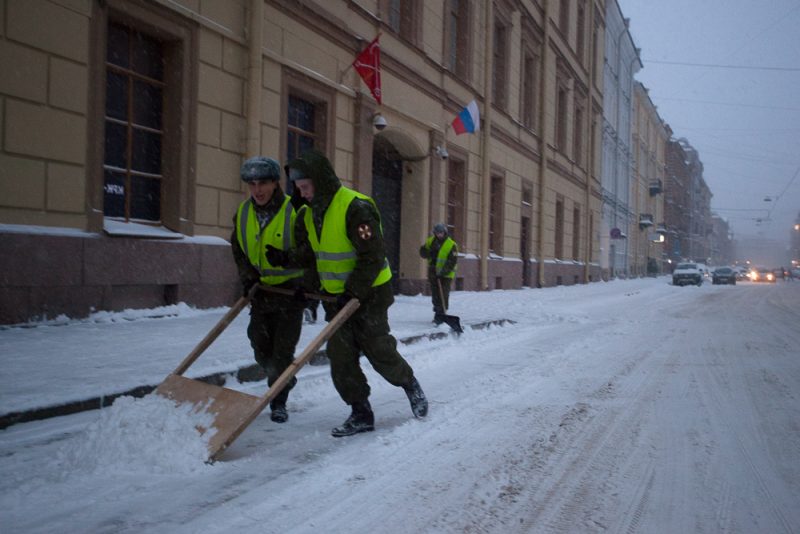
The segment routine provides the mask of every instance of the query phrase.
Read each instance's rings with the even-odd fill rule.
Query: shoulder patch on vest
[[[368,223],[364,223],[359,225],[357,230],[360,239],[364,240],[368,240],[372,238],[373,232],[371,227]]]

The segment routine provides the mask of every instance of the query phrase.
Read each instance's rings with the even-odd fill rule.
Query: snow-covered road
[[[461,337],[402,346],[432,404],[426,419],[414,421],[403,392],[389,385],[363,364],[371,383],[376,432],[335,440],[328,432],[349,413],[332,388],[326,367],[304,367],[289,402],[290,422],[280,426],[263,413],[215,464],[203,464],[189,435],[161,422],[170,419],[169,409],[147,398],[99,411],[16,425],[0,432],[0,523],[7,532],[329,532],[450,533],[499,532],[799,532],[800,524],[800,282],[676,288],[661,278],[534,290],[453,293],[452,310],[466,320],[513,318],[517,324],[467,333]],[[401,296],[391,315],[396,331],[429,320],[429,299]],[[263,382],[230,386],[259,396],[266,389]],[[183,335],[195,341],[204,333],[200,327]]]

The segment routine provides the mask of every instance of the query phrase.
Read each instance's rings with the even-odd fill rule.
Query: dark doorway
[[[529,246],[530,224],[530,217],[522,217],[522,220],[520,236],[520,257],[523,263],[522,270],[522,285],[525,287],[531,287],[531,270]]]
[[[402,184],[402,174],[403,166],[400,156],[390,143],[380,137],[375,137],[373,152],[373,197],[380,211],[387,257],[392,271],[392,283],[394,292],[398,294],[399,288],[400,240],[401,218]]]

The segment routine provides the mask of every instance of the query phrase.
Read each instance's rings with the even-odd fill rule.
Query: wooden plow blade
[[[173,372],[156,388],[155,393],[171,400],[178,404],[189,403],[193,405],[196,412],[204,411],[213,415],[213,422],[210,428],[197,428],[203,434],[210,433],[208,440],[208,461],[215,461],[283,389],[287,384],[347,319],[357,310],[360,304],[357,299],[351,299],[309,344],[305,349],[279,377],[263,396],[259,397],[181,376],[188,368],[233,320],[248,303],[255,291],[260,288],[268,291],[279,292],[262,286],[255,286],[248,296],[242,297],[228,312]],[[324,300],[335,300],[328,296],[308,294],[309,298]]]

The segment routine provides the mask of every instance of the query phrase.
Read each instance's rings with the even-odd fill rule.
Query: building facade
[[[711,263],[711,235],[713,230],[710,206],[712,195],[703,177],[703,166],[698,153],[685,138],[671,139],[667,144],[665,198],[665,216],[668,232],[665,244],[669,262],[673,265],[678,262],[688,260],[706,263]]]
[[[412,294],[426,289],[424,264],[416,252],[435,222],[445,221],[461,249],[456,289],[479,290],[579,283],[600,279],[600,134],[603,98],[604,2],[592,0],[425,0],[306,1],[278,0],[37,0],[3,3],[0,97],[3,133],[0,149],[0,296],[0,322],[11,323],[63,313],[79,317],[93,310],[156,306],[183,301],[198,306],[228,305],[239,293],[228,241],[237,205],[247,197],[238,172],[243,159],[260,153],[285,161],[312,146],[326,153],[345,184],[374,197],[380,208],[397,291]],[[374,36],[380,35],[382,104],[377,103],[350,64]],[[457,135],[448,124],[473,98],[479,105],[482,127],[477,133]]]
[[[665,272],[665,238],[667,231],[664,207],[664,184],[666,169],[666,146],[670,133],[649,96],[648,91],[639,81],[634,83],[634,104],[632,142],[633,151],[632,192],[633,210],[638,223],[628,236],[631,263],[630,271],[633,276],[657,275]]]
[[[712,232],[710,238],[710,242],[711,250],[710,254],[711,258],[711,265],[719,266],[726,265],[733,265],[734,261],[736,257],[734,247],[733,234],[728,221],[717,215],[712,214],[711,218]]]
[[[642,68],[638,50],[628,29],[629,20],[624,17],[616,0],[609,0],[606,4],[606,24],[604,70],[602,148],[602,228],[600,234],[600,263],[604,279],[630,275],[630,257],[633,253],[629,239],[638,224],[634,213],[632,185],[633,149],[632,141],[634,75]]]

